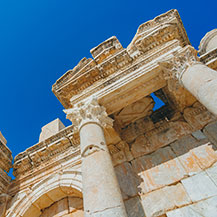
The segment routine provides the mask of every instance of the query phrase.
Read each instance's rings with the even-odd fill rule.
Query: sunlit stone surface
[[[92,58],[83,58],[73,69],[68,71],[56,81],[52,88],[53,92],[64,107],[67,118],[71,120],[72,124],[66,128],[58,118],[42,127],[39,142],[16,156],[12,165],[11,153],[6,144],[6,140],[0,132],[0,216],[5,217],[121,217],[175,217],[204,216],[216,217],[217,209],[217,73],[217,30],[215,29],[207,33],[201,41],[199,48],[199,56],[197,50],[191,46],[177,10],[171,10],[141,25],[133,39],[127,48],[123,48],[118,39],[114,36],[108,39],[91,50]],[[165,104],[160,109],[154,110],[156,96]],[[15,178],[12,182],[8,175],[9,169],[13,167]]]

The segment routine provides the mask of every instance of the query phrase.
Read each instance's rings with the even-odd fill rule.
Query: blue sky
[[[178,9],[190,40],[193,46],[197,49],[201,39],[207,31],[217,28],[217,5],[216,1],[203,1],[199,0],[195,1],[172,1],[118,0],[102,1],[94,0],[90,1],[60,0],[0,0],[0,72],[1,76],[0,95],[1,104],[0,109],[0,130],[8,141],[8,146],[12,151],[14,156],[29,147],[37,143],[42,126],[58,117],[62,120],[65,125],[70,125],[69,121],[65,119],[65,115],[62,111],[63,107],[51,91],[52,84],[63,74],[69,69],[73,68],[83,56],[90,57],[89,50],[108,38],[115,34],[125,48],[134,36],[139,25],[169,10],[174,8]]]

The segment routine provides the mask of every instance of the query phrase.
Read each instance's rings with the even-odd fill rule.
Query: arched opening
[[[83,217],[83,206],[81,180],[81,175],[79,171],[68,170],[58,174],[52,175],[39,182],[33,186],[17,193],[10,202],[9,209],[7,210],[6,217],[55,217]]]
[[[30,206],[21,217],[28,217],[30,216],[33,217],[82,217],[84,216],[83,209],[83,201],[82,196],[80,192],[72,188],[68,187],[61,187],[54,189],[44,194],[40,197],[33,203]]]

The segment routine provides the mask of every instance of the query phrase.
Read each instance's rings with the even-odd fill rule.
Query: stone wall
[[[129,153],[133,156],[131,160],[123,162],[115,166],[115,170],[117,175],[128,215],[130,217],[139,217],[144,216],[149,217],[166,216],[170,217],[179,216],[216,216],[217,210],[216,206],[217,202],[217,154],[216,150],[217,146],[217,123],[210,113],[206,110],[200,107],[200,112],[195,112],[194,107],[188,109],[183,113],[186,119],[165,123],[149,125],[147,119],[143,119],[146,123],[146,129],[135,130],[135,125],[139,123],[134,123],[134,127],[128,126],[132,130],[126,129],[122,130],[123,136],[126,131],[129,136],[124,137],[128,139],[129,147]],[[192,110],[194,110],[194,116],[186,115]],[[139,120],[140,124],[143,121]]]
[[[83,204],[83,202],[81,198],[75,197],[66,197],[56,202],[49,207],[43,210],[43,213],[39,216],[42,217],[60,217],[58,216],[67,217],[83,217],[84,215],[82,210]]]

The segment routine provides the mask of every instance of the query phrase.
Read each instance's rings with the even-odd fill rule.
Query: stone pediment
[[[178,13],[175,9],[159,16],[152,20],[145,23],[140,26],[133,40],[127,48],[123,48],[118,39],[114,36],[105,41],[90,51],[94,59],[88,58],[90,59],[83,58],[75,68],[66,72],[63,76],[56,81],[52,88],[55,95],[66,109],[71,108],[73,104],[83,100],[94,93],[99,98],[99,102],[107,108],[106,104],[110,103],[112,94],[119,102],[119,97],[126,98],[121,94],[123,84],[128,90],[124,90],[125,94],[134,91],[134,87],[133,80],[139,79],[141,84],[141,88],[147,87],[147,94],[139,96],[138,98],[128,103],[122,101],[123,107],[136,101],[146,96],[160,88],[166,85],[165,81],[159,78],[160,70],[156,63],[158,59],[182,47],[190,43]],[[112,113],[121,109],[120,105],[115,106],[107,113]],[[149,84],[156,83],[157,88],[148,87]],[[136,77],[133,73],[137,70]],[[137,72],[141,70],[141,74]],[[141,78],[145,76],[147,78]],[[137,77],[139,75],[142,77]],[[127,82],[129,86],[126,85]],[[137,85],[138,88],[138,80]]]

